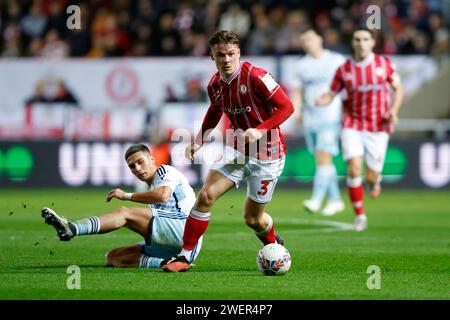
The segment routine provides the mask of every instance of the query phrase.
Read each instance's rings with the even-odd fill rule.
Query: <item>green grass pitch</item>
[[[125,229],[102,235],[78,237],[67,243],[58,241],[54,230],[43,222],[40,213],[41,206],[49,206],[68,218],[73,219],[104,213],[126,203],[114,199],[110,204],[104,201],[107,190],[66,189],[56,190],[41,189],[31,190],[1,190],[0,197],[0,299],[174,299],[225,300],[229,299],[262,300],[283,299],[291,300],[306,299],[450,299],[450,205],[449,190],[435,191],[411,191],[385,190],[377,200],[366,198],[366,209],[369,219],[369,229],[361,234],[339,228],[353,222],[354,216],[346,198],[347,211],[332,217],[312,216],[300,208],[301,201],[309,196],[309,190],[277,190],[267,211],[274,217],[277,232],[284,237],[292,258],[291,270],[283,277],[265,277],[256,270],[255,257],[261,245],[251,230],[244,225],[241,213],[245,190],[232,191],[219,200],[214,208],[212,220],[205,236],[203,248],[196,262],[196,266],[186,273],[168,274],[156,269],[121,269],[104,267],[104,255],[108,250],[141,241],[139,236]],[[69,275],[66,268],[71,265],[80,266],[81,289],[67,289],[67,282]],[[369,290],[367,284],[370,274],[367,269],[372,265],[378,266],[380,270],[381,288]]]

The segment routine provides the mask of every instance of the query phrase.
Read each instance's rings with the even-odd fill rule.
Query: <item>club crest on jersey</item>
[[[378,67],[375,69],[375,72],[378,77],[379,75],[379,77],[384,76],[384,72],[382,68]]]
[[[246,94],[247,93],[247,89],[246,85],[242,84],[240,87],[240,91],[242,94]]]

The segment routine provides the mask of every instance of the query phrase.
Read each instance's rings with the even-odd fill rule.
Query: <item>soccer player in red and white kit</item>
[[[227,146],[222,160],[212,166],[188,218],[184,232],[182,250],[177,258],[165,265],[163,270],[169,272],[180,272],[189,269],[192,259],[193,248],[206,230],[211,216],[211,210],[215,202],[226,192],[234,187],[238,187],[240,182],[247,180],[247,195],[244,206],[244,221],[253,230],[264,245],[271,243],[284,243],[280,236],[275,235],[273,218],[265,211],[266,204],[270,203],[275,186],[284,166],[286,147],[279,127],[294,111],[293,105],[284,91],[268,72],[240,59],[239,39],[235,33],[228,31],[219,31],[210,38],[211,59],[215,62],[218,72],[213,76],[208,85],[208,94],[211,102],[200,131],[192,144],[186,148],[186,156],[192,160],[212,129],[217,125],[225,112],[234,131],[234,138],[227,141],[232,146]]]
[[[375,43],[374,33],[369,29],[361,28],[354,31],[352,41],[353,57],[349,59],[337,70],[331,86],[331,91],[318,97],[315,103],[319,106],[327,105],[341,90],[345,89],[344,97],[341,141],[344,158],[347,162],[348,171],[347,176],[347,184],[349,196],[356,214],[355,225],[355,231],[362,231],[367,229],[367,218],[363,205],[364,191],[362,183],[363,157],[366,162],[366,180],[367,188],[371,197],[377,197],[381,191],[381,175],[388,144],[389,136],[393,131],[393,126],[398,120],[397,116],[403,99],[403,89],[398,76],[389,58],[372,53]],[[390,87],[393,91],[393,97],[391,97]]]

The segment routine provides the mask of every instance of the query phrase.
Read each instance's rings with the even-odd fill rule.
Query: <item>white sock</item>
[[[144,254],[143,253],[140,257],[139,262],[139,267],[142,268],[160,268],[160,265],[163,260],[162,258],[158,258],[149,256]]]
[[[193,250],[188,250],[183,248],[179,254],[179,256],[183,256],[189,261],[190,261],[192,253]]]
[[[357,178],[352,178],[349,176],[347,176],[346,180],[348,188],[349,187],[357,187],[361,185],[362,183],[362,176],[356,177]]]
[[[100,232],[101,225],[100,220],[98,217],[95,216],[83,219],[73,222],[76,228],[76,235],[83,235],[96,234]]]

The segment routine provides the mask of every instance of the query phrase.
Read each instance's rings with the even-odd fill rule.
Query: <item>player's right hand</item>
[[[393,111],[392,110],[388,110],[383,116],[383,120],[390,123],[395,124],[398,122],[398,118],[397,114]]]
[[[107,194],[106,201],[107,202],[109,202],[111,199],[115,197],[122,200],[124,199],[125,193],[124,191],[118,188],[112,190]]]
[[[186,158],[191,159],[189,160],[194,160],[194,154],[200,149],[201,145],[194,143],[192,143],[188,145],[185,150],[185,154]]]

